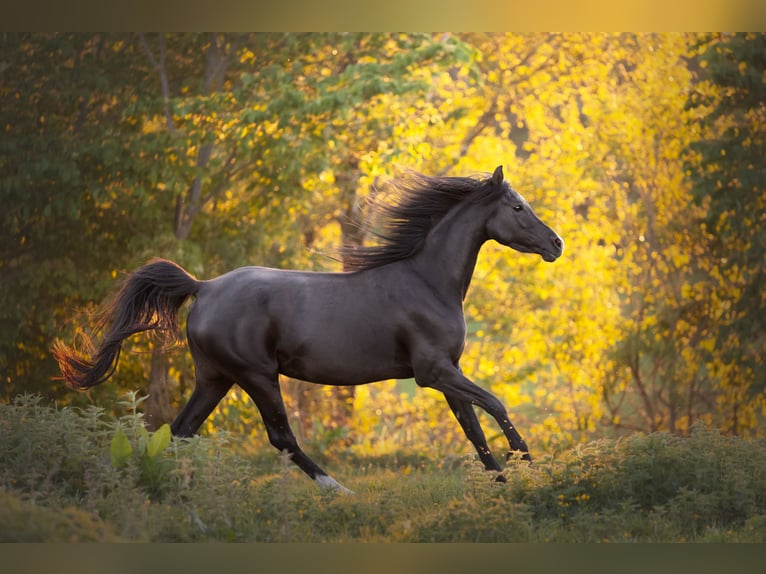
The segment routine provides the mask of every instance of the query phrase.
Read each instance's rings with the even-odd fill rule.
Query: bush
[[[342,469],[339,477],[358,494],[344,497],[318,488],[285,457],[268,450],[261,455],[241,454],[247,450],[225,435],[170,441],[166,429],[148,434],[138,409],[141,399],[131,392],[122,403],[126,415],[110,419],[98,407],[58,409],[41,405],[40,397],[22,396],[11,404],[0,405],[0,541],[268,541],[503,542],[686,541],[766,541],[766,444],[762,441],[747,441],[699,426],[687,438],[660,433],[597,441],[539,459],[531,466],[520,460],[509,461],[505,484],[495,482],[472,455],[457,459],[434,460],[408,451],[380,456],[360,456],[352,449],[326,459]]]
[[[234,455],[226,446],[226,436],[170,441],[159,440],[165,432],[148,434],[137,407],[142,400],[130,392],[123,404],[130,412],[121,418],[107,420],[102,410],[92,406],[83,410],[68,408],[58,409],[42,406],[40,396],[20,396],[13,404],[0,407],[0,487],[12,492],[23,502],[53,510],[75,506],[90,514],[95,522],[104,521],[115,525],[119,536],[130,540],[157,540],[236,539],[240,522],[249,520],[248,506],[243,503],[247,490],[239,487],[254,475],[247,461]],[[130,451],[126,456],[116,445],[124,441]],[[5,510],[15,507],[9,502]]]

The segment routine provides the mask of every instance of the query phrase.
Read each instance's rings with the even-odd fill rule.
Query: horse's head
[[[494,211],[487,220],[486,228],[489,238],[521,252],[538,254],[547,262],[555,261],[563,252],[563,241],[558,234],[540,220],[526,201],[504,181],[502,166],[498,166],[491,177],[491,184],[497,191]]]

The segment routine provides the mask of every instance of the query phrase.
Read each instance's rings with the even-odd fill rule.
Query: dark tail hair
[[[128,276],[115,296],[106,303],[98,318],[94,333],[107,329],[105,337],[94,353],[90,339],[86,336],[86,342],[91,358],[85,358],[76,350],[58,341],[54,343],[52,354],[59,364],[63,379],[74,390],[83,390],[99,384],[108,379],[115,371],[124,339],[136,333],[144,331],[158,331],[167,343],[177,340],[179,336],[178,310],[188,297],[197,294],[201,283],[175,263],[162,259],[154,259]]]

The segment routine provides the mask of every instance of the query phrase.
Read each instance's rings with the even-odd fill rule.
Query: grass
[[[255,455],[243,453],[232,436],[220,435],[171,442],[149,460],[145,454],[148,437],[143,431],[135,394],[126,403],[130,414],[120,418],[107,417],[101,409],[57,409],[42,405],[40,397],[21,396],[12,404],[0,405],[0,541],[98,542],[102,541],[407,542],[766,542],[766,443],[725,436],[698,426],[688,438],[662,434],[632,435],[619,440],[598,440],[552,456],[542,457],[532,466],[513,460],[504,472],[507,484],[494,483],[472,456],[439,461],[408,452],[374,457],[326,453],[327,468],[357,495],[345,496],[321,491],[285,458],[270,450]],[[110,454],[117,434],[127,437],[134,447],[130,456],[117,465]]]

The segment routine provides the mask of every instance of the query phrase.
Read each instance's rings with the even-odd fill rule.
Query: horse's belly
[[[337,347],[333,345],[326,346],[321,344],[312,349],[299,349],[292,353],[277,353],[280,372],[286,376],[315,383],[331,385],[356,385],[389,379],[408,378],[412,376],[412,370],[406,357],[395,349],[385,349],[385,345],[380,345],[374,349],[364,349],[357,345],[352,345]]]
[[[282,374],[295,379],[324,385],[339,386],[356,386],[391,379],[405,379],[413,377],[413,371],[409,368],[399,367],[394,369],[388,369],[360,371],[352,371],[344,372],[341,370],[325,371],[312,369],[305,370],[301,369],[294,371],[287,369],[279,369]]]

